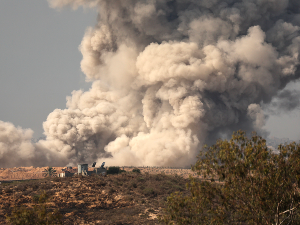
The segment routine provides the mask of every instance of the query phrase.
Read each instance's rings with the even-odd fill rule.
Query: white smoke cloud
[[[265,116],[263,111],[260,106],[261,105],[255,104],[250,104],[248,107],[248,113],[247,113],[250,118],[254,121],[254,127],[259,130],[264,126],[266,122],[265,120]]]
[[[6,122],[0,121],[0,163],[1,167],[24,166],[33,166],[31,165],[40,166],[46,166],[51,165],[55,166],[60,165],[67,162],[65,156],[56,151],[56,147],[53,152],[49,148],[45,148],[42,143],[33,144],[31,141],[33,133],[33,131],[29,129],[23,129],[19,127],[15,127],[13,124]]]
[[[16,128],[13,124],[0,121],[0,154],[1,164],[6,162],[10,160],[10,157],[14,159],[15,155],[20,157],[20,159],[29,159],[29,160],[34,157],[34,147],[31,143],[31,139],[32,137],[33,131],[29,129],[27,130],[23,130],[20,128]]]
[[[75,91],[67,99],[67,108],[54,110],[43,124],[47,139],[30,148],[35,156],[40,149],[59,154],[62,164],[81,162],[105,161],[109,165],[185,166],[195,161],[195,157],[203,144],[207,144],[226,134],[231,134],[233,130],[242,129],[250,132],[254,130],[263,133],[266,117],[261,106],[270,102],[288,83],[300,77],[298,69],[300,44],[300,10],[296,10],[297,1],[291,0],[268,1],[212,0],[195,1],[191,0],[149,0],[145,1],[131,0],[49,0],[50,6],[55,8],[70,7],[96,7],[99,12],[97,27],[88,28],[80,46],[83,57],[81,67],[88,80],[94,83],[88,92]],[[27,140],[24,134],[19,136],[20,143]],[[4,158],[13,149],[1,154]],[[48,158],[42,162],[50,162]]]

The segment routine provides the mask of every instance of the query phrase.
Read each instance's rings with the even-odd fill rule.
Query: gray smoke
[[[67,99],[67,109],[55,109],[43,124],[47,139],[37,144],[51,152],[59,152],[62,164],[75,163],[79,161],[93,162],[106,161],[108,165],[184,166],[193,163],[202,145],[211,143],[218,138],[240,129],[265,133],[264,127],[266,118],[261,106],[270,103],[288,83],[299,78],[300,24],[300,3],[296,0],[144,0],[49,0],[50,6],[55,8],[70,7],[96,7],[99,13],[97,24],[94,28],[88,28],[80,46],[83,57],[81,67],[88,80],[94,83],[88,92],[75,91]]]
[[[271,114],[278,114],[297,109],[300,105],[300,91],[296,90],[282,90],[274,97],[272,101],[267,107],[267,111]]]

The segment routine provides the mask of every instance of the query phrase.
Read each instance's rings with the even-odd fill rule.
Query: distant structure
[[[96,174],[100,174],[105,175],[107,174],[107,170],[105,168],[99,167],[101,168],[95,168],[94,170]]]
[[[88,171],[88,164],[78,164],[78,174],[80,174],[84,173]]]
[[[72,173],[68,171],[65,171],[61,173],[60,172],[59,177],[70,177],[74,176],[75,173]]]
[[[88,164],[84,163],[80,164],[78,164],[78,168],[77,173],[68,171],[68,170],[72,170],[72,167],[67,167],[67,168],[62,170],[63,172],[59,174],[59,177],[71,177],[75,175],[75,174],[79,175],[88,176],[94,174],[100,174],[105,175],[107,174],[107,170],[104,168],[105,162],[102,163],[101,167],[97,168],[95,168],[96,162],[94,162],[91,167],[95,169],[93,171],[89,171],[88,168]]]
[[[76,169],[75,169],[71,167],[67,167],[61,170],[63,171],[59,174],[58,173],[58,177],[70,177],[74,176],[75,172],[76,174]]]

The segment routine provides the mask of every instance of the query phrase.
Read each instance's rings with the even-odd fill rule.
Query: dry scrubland
[[[116,175],[107,175],[106,177],[95,175],[86,177],[78,176],[67,178],[50,178],[34,180],[15,181],[11,183],[2,183],[0,186],[0,224],[5,224],[5,214],[10,214],[13,206],[19,206],[34,207],[34,200],[45,191],[49,197],[46,204],[49,211],[54,211],[57,207],[63,216],[63,224],[158,224],[157,216],[161,214],[163,208],[166,200],[170,193],[177,191],[188,193],[185,188],[189,174],[193,174],[191,170],[185,169],[155,168],[141,168],[141,174],[131,172],[133,168],[125,168],[127,172]],[[3,170],[0,174],[4,179],[13,178],[8,176],[3,176],[3,173],[7,175],[7,170],[22,171],[18,173],[27,178],[32,174],[36,176],[39,172],[44,170],[44,168],[32,168],[16,168]],[[15,177],[18,177],[17,172],[14,172]],[[58,170],[63,168],[55,168]]]
[[[43,177],[43,171],[48,167],[16,167],[12,168],[0,168],[0,182],[3,181],[17,180],[36,179],[42,179]],[[142,173],[146,173],[147,172],[151,174],[165,173],[167,175],[174,175],[176,174],[185,178],[189,178],[189,175],[196,176],[198,175],[190,169],[175,168],[153,167],[136,167],[140,169]],[[58,172],[56,173],[61,173],[63,168],[64,169],[67,167],[54,167],[54,169]],[[131,170],[135,167],[121,167],[121,169],[123,169],[127,171],[133,171]],[[77,168],[75,166],[72,171],[68,170],[71,172],[77,172]],[[91,168],[89,168],[89,170],[94,170]]]

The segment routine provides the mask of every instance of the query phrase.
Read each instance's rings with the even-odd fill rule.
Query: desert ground
[[[0,182],[3,181],[24,180],[33,179],[40,179],[44,178],[43,175],[43,171],[48,167],[35,167],[31,166],[33,167],[24,167],[4,168],[0,168]],[[188,178],[190,174],[191,175],[193,176],[197,176],[197,174],[190,169],[182,168],[159,167],[137,167],[138,168],[140,169],[142,173],[157,174],[161,173],[165,173],[167,175],[174,175],[176,174],[183,177],[184,178]],[[57,174],[61,173],[64,169],[67,169],[67,167],[54,167],[54,168],[57,172]],[[120,168],[125,170],[126,171],[132,171],[132,169],[136,167],[134,167],[130,167],[120,166]],[[77,171],[77,167],[72,167],[72,170],[68,170],[71,172],[76,173]],[[90,167],[89,166],[89,170],[91,171],[94,169]]]
[[[160,224],[159,217],[163,212],[168,196],[172,193],[178,191],[186,194],[190,193],[186,190],[187,176],[196,174],[189,169],[177,168],[167,168],[139,167],[141,173],[132,172],[133,167],[120,167],[126,171],[120,174],[103,176],[94,174],[90,176],[76,176],[64,178],[57,177],[51,178],[43,178],[43,171],[46,167],[41,168],[29,167],[22,167],[18,168],[2,168],[0,171],[0,179],[3,181],[0,185],[0,224],[9,224],[6,216],[11,216],[15,209],[25,207],[30,210],[34,210],[35,205],[46,204],[47,211],[53,213],[57,210],[62,217],[62,224]],[[36,202],[44,192],[48,196],[46,203],[38,203]],[[61,172],[66,167],[55,167],[57,172]]]

